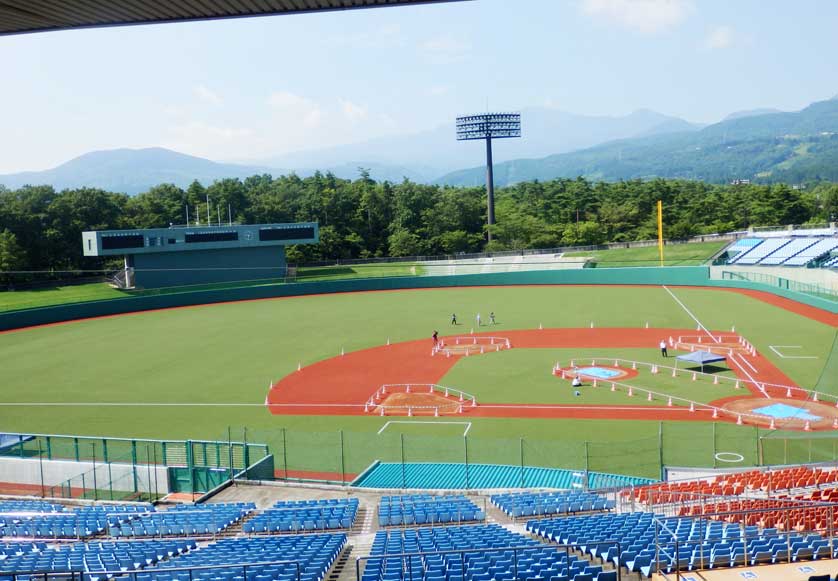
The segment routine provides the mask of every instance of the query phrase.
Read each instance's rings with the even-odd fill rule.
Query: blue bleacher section
[[[804,266],[816,259],[820,258],[838,248],[838,237],[834,236],[827,237],[809,236],[795,236],[791,237],[749,238],[739,240],[727,248],[727,264],[782,266]]]
[[[603,567],[591,565],[589,561],[511,531],[496,524],[482,525],[379,531],[374,540],[370,557],[363,570],[362,581],[509,581],[517,579],[566,581],[570,579],[595,579]],[[438,553],[445,551],[465,551],[420,556],[392,557],[386,556],[410,553]],[[578,577],[588,573],[591,577]]]
[[[55,539],[88,537],[104,532],[111,525],[131,520],[140,513],[154,510],[151,504],[144,503],[121,505],[65,506],[42,501],[22,500],[20,501],[0,501],[0,536],[9,537],[40,538],[51,538]]]
[[[571,489],[580,486],[584,473],[570,470],[525,466],[522,472],[521,465],[473,464],[444,463],[387,463],[381,462],[366,471],[351,485],[356,487],[385,488],[437,489],[465,489],[467,484],[471,489],[514,488],[524,487],[537,488]],[[588,488],[619,487],[648,484],[655,481],[648,479],[602,473],[588,472]]]
[[[739,524],[684,518],[668,518],[658,515],[668,529],[674,532],[675,538],[662,527],[657,527],[657,534],[661,547],[661,571],[672,572],[678,567],[682,571],[764,563],[775,563],[832,557],[829,541],[818,535],[785,534],[773,529],[759,529],[756,525],[741,528]],[[527,530],[554,542],[571,545],[592,556],[625,567],[648,578],[655,572],[656,540],[656,527],[651,513],[602,514],[543,520],[532,520],[527,523]],[[593,542],[614,541],[610,544],[593,546]],[[678,540],[678,559],[676,560],[675,536]]]
[[[332,499],[276,502],[272,508],[264,511],[243,525],[243,532],[250,533],[292,532],[337,529],[349,529],[354,523],[358,507],[358,499]]]
[[[515,518],[535,516],[571,514],[585,512],[609,510],[614,508],[614,501],[608,500],[603,496],[583,491],[572,491],[568,492],[514,493],[492,495],[490,501],[510,517]]]
[[[426,494],[416,494],[418,495],[382,496],[378,509],[380,526],[389,526],[456,523],[485,520],[485,513],[477,506],[463,495],[446,496],[434,496]]]
[[[6,544],[0,551],[0,555],[5,555],[0,561],[0,581],[11,581],[10,574],[34,572],[46,572],[63,573],[70,572],[93,573],[108,571],[136,570],[150,566],[164,559],[169,559],[195,548],[195,542],[188,540],[146,540],[146,541],[102,542],[80,542],[68,544],[49,546],[42,543],[16,544],[15,552],[6,552]],[[26,581],[26,576],[17,576],[18,581]],[[85,579],[95,580],[97,576],[91,575]]]
[[[763,240],[760,244],[756,245],[750,250],[743,253],[729,261],[729,263],[736,264],[751,265],[756,264],[766,257],[782,248],[791,242],[791,238],[769,238]]]
[[[144,513],[134,520],[118,523],[112,523],[110,527],[110,536],[117,537],[171,536],[185,535],[190,536],[215,534],[236,523],[256,508],[254,503],[220,503],[218,504],[206,504],[196,507],[189,505],[178,505],[166,511]]]
[[[147,573],[137,574],[137,581],[296,581],[296,568],[293,564],[265,565],[257,564],[281,561],[296,561],[300,563],[300,581],[321,581],[346,544],[346,534],[332,534],[286,535],[275,537],[263,537],[224,539],[181,557],[158,565]],[[167,568],[210,567],[209,569],[198,569],[190,571],[166,571]],[[223,567],[230,565],[242,565],[238,567]]]

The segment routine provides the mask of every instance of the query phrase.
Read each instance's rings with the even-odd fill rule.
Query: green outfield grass
[[[118,290],[105,283],[89,283],[78,285],[56,286],[33,290],[4,291],[0,292],[0,312],[41,307],[62,304],[84,302],[127,297],[127,293]]]
[[[420,264],[408,262],[395,262],[393,263],[381,263],[358,265],[346,265],[322,267],[300,267],[297,272],[297,281],[304,282],[346,279],[355,278],[399,277],[406,276],[418,276],[424,273]]]
[[[417,425],[376,433],[391,418],[367,417],[272,416],[263,406],[268,383],[294,371],[299,361],[306,365],[338,354],[383,344],[388,337],[394,342],[428,337],[435,327],[447,335],[452,311],[467,321],[477,312],[496,312],[498,331],[543,327],[608,327],[670,327],[695,329],[695,320],[661,287],[556,287],[473,288],[342,294],[235,303],[106,318],[0,334],[0,400],[26,406],[0,405],[0,423],[4,431],[101,435],[155,438],[227,440],[227,426],[248,427],[248,441],[266,441],[276,453],[285,441],[289,468],[328,471],[340,470],[339,430],[343,430],[346,471],[359,472],[375,458],[399,458],[398,435],[404,433],[409,460],[437,454],[444,458],[459,458],[463,439],[456,429]],[[474,419],[468,436],[470,461],[516,462],[522,445],[527,463],[582,468],[587,457],[591,469],[651,476],[659,467],[659,423],[641,421]],[[821,376],[832,349],[836,329],[734,292],[677,288],[671,290],[707,327],[727,331],[733,325],[776,365],[801,385],[838,393],[838,378]],[[537,350],[513,350],[500,354],[526,366],[499,364],[481,379],[477,364],[493,365],[495,354],[463,360],[445,380],[454,386],[455,373],[498,400],[513,383],[517,402],[539,390],[543,394],[558,394],[562,381],[549,375],[555,360],[597,355],[599,350],[547,350],[542,359]],[[663,457],[667,464],[704,465],[713,462],[712,450],[754,450],[755,428],[694,423],[665,426]],[[727,387],[688,382],[666,388],[713,398],[729,394]],[[243,404],[235,407],[133,407],[133,402]],[[768,348],[775,344],[800,345],[799,352],[816,359],[782,359]],[[667,377],[647,375],[631,380],[637,382],[665,382]],[[514,373],[520,366],[540,377],[533,388],[533,377]],[[655,349],[637,353],[645,359],[659,360]],[[33,405],[49,403],[92,403],[88,406]]]
[[[655,266],[660,265],[659,252],[657,245],[648,247],[602,250],[586,252],[568,252],[563,255],[567,257],[593,257],[597,267],[622,267]],[[691,266],[704,264],[717,252],[731,242],[725,241],[711,242],[665,245],[664,250],[664,266]]]

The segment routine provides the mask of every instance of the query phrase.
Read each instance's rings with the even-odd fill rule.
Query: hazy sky
[[[838,93],[838,1],[822,0],[477,0],[459,3],[220,21],[43,33],[0,38],[0,173],[49,168],[87,151],[121,147],[162,146],[218,160],[259,159],[286,152],[354,142],[451,123],[457,114],[486,110],[512,110],[543,105],[577,113],[621,115],[643,107],[701,122],[715,122],[734,110],[768,107],[795,110]]]

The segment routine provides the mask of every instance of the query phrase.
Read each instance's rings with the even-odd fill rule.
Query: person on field
[[[434,330],[433,334],[432,335],[432,339],[435,347],[438,343],[438,331]]]
[[[662,339],[659,344],[662,356],[664,357],[668,357],[667,346],[666,341]]]
[[[579,387],[583,384],[582,383],[580,376],[578,374],[573,378],[572,382],[572,386],[575,387]]]
[[[481,325],[481,318],[480,313],[477,313],[476,318],[476,322],[478,327],[482,326]]]
[[[491,325],[495,325],[496,324],[494,312],[490,312],[489,319],[490,319],[490,323]]]
[[[457,325],[457,319],[456,314],[452,314],[451,319],[451,325]]]

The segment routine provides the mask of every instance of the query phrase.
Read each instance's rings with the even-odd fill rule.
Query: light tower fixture
[[[457,141],[474,140],[486,140],[486,172],[487,206],[488,242],[492,240],[491,226],[495,224],[494,207],[493,163],[492,158],[492,139],[521,137],[521,130],[520,113],[485,113],[458,117],[456,118]]]

